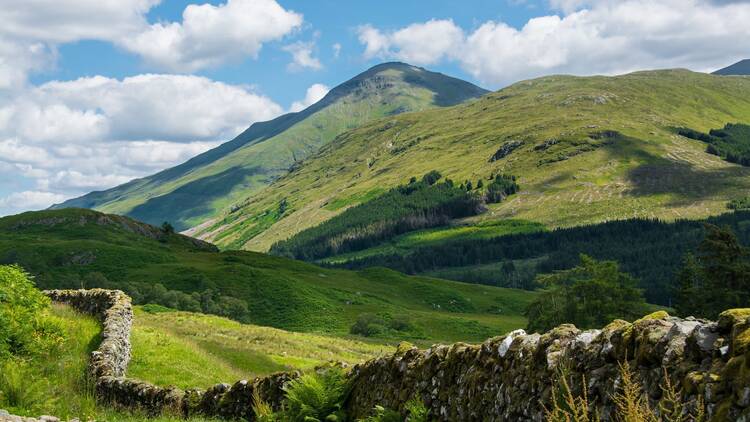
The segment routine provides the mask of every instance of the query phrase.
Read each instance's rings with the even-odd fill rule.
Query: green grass
[[[8,371],[0,376],[6,378],[15,374],[17,379],[16,385],[19,389],[26,392],[27,400],[23,407],[10,407],[0,397],[0,407],[16,415],[35,417],[42,415],[53,415],[65,420],[76,418],[83,420],[94,420],[106,422],[141,422],[147,420],[151,422],[175,422],[183,420],[177,417],[163,416],[150,418],[138,413],[132,414],[97,405],[93,395],[93,381],[87,374],[87,367],[91,352],[97,348],[101,340],[101,325],[96,319],[79,313],[68,306],[53,304],[50,310],[52,321],[58,323],[64,329],[64,341],[53,356],[36,356],[21,362],[12,363]],[[199,422],[192,418],[189,422]]]
[[[706,153],[704,143],[675,135],[672,127],[688,127],[703,131],[730,123],[750,123],[750,78],[715,76],[681,70],[664,70],[609,77],[552,76],[521,82],[470,103],[382,119],[340,135],[296,171],[280,179],[235,212],[220,217],[195,232],[223,247],[242,245],[245,249],[265,251],[275,242],[334,217],[344,209],[327,206],[344,202],[348,205],[375,189],[385,189],[407,182],[410,177],[436,170],[456,181],[485,179],[492,174],[502,173],[518,175],[521,191],[503,203],[491,205],[486,213],[471,222],[498,221],[510,218],[536,222],[550,229],[635,217],[671,219],[700,218],[724,212],[728,200],[744,196],[750,187],[750,170]],[[289,200],[290,213],[262,232],[247,236],[242,222],[263,212],[282,198]],[[505,142],[523,140],[523,145],[501,160],[489,160]],[[598,134],[604,131],[617,131],[617,136],[602,139]]]
[[[54,352],[52,356],[41,355],[21,361],[20,360],[4,364],[3,373],[0,377],[5,380],[1,383],[8,388],[14,387],[25,397],[19,407],[10,405],[0,396],[0,406],[13,414],[25,416],[38,416],[44,414],[51,414],[67,420],[75,417],[86,418],[96,415],[96,407],[93,392],[92,380],[87,376],[87,367],[90,353],[97,347],[100,341],[101,327],[95,319],[81,315],[66,306],[55,305],[51,309],[50,321],[59,324],[64,332],[64,342],[57,348],[61,353]]]
[[[538,223],[512,219],[506,220],[480,222],[469,226],[471,219],[467,219],[466,225],[460,225],[415,231],[396,237],[392,241],[364,250],[339,255],[321,260],[320,263],[333,264],[339,264],[372,256],[398,254],[403,255],[407,254],[415,248],[436,245],[453,241],[494,238],[508,235],[530,233],[545,230],[544,226]]]
[[[157,282],[172,290],[200,292],[210,289],[246,302],[249,310],[246,322],[289,330],[345,337],[361,313],[376,313],[388,318],[402,316],[412,320],[415,329],[386,335],[380,340],[405,340],[426,342],[482,341],[490,335],[497,335],[525,325],[521,312],[536,294],[531,292],[466,284],[425,277],[410,277],[381,267],[358,272],[320,268],[311,264],[250,252],[215,252],[193,246],[187,238],[174,236],[162,242],[123,227],[123,219],[106,224],[107,219],[93,211],[71,209],[31,213],[0,219],[0,263],[17,263],[33,274],[40,288],[87,288],[91,275],[98,273],[108,280],[107,287],[116,288],[132,283]]]
[[[279,371],[308,370],[328,361],[341,361],[353,364],[362,362],[372,357],[392,352],[393,346],[365,342],[355,339],[346,339],[302,333],[290,332],[267,327],[242,324],[220,317],[184,312],[162,312],[154,314],[137,307],[132,335],[133,357],[127,375],[163,386],[175,385],[181,388],[198,387],[205,388],[220,382],[231,382],[267,375]]]

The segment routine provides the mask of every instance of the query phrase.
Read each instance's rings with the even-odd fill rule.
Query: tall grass
[[[615,406],[614,420],[618,422],[703,422],[707,420],[703,401],[699,397],[695,403],[686,403],[682,401],[680,392],[670,380],[669,374],[665,367],[663,381],[660,387],[662,391],[662,397],[655,408],[648,400],[641,385],[634,376],[628,363],[619,363],[619,371],[621,384],[617,391],[611,396]],[[582,391],[581,395],[575,395],[572,391],[567,370],[564,365],[558,371],[557,390],[552,396],[552,408],[545,408],[545,421],[550,422],[601,422],[601,417],[596,410],[596,404],[589,399],[585,377],[581,380]]]

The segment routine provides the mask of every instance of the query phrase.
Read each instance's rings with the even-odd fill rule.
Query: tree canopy
[[[530,304],[525,313],[529,320],[528,331],[543,332],[563,323],[570,323],[584,329],[603,326],[615,319],[634,319],[644,314],[647,306],[637,282],[633,277],[620,271],[617,263],[613,261],[598,261],[586,255],[580,255],[581,264],[568,270],[538,276],[537,280],[544,288],[538,298]]]

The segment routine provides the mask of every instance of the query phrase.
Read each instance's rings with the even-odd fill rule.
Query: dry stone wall
[[[131,354],[130,335],[133,318],[131,299],[121,291],[93,289],[89,290],[51,290],[45,292],[53,301],[70,305],[80,312],[99,318],[103,324],[102,341],[99,348],[92,353],[89,370],[95,380],[95,395],[99,402],[122,408],[141,411],[155,415],[165,413],[186,416],[219,416],[233,419],[238,418],[253,420],[252,408],[254,392],[275,409],[280,409],[284,395],[283,387],[288,382],[298,376],[298,372],[280,373],[250,381],[240,380],[233,385],[219,384],[206,390],[194,389],[185,391],[175,388],[163,388],[143,381],[127,378],[126,373]]]
[[[571,325],[563,325],[543,335],[526,333],[520,330],[487,341],[480,345],[455,344],[451,346],[435,346],[425,351],[414,348],[400,355],[380,358],[355,367],[352,374],[353,386],[347,407],[353,417],[364,417],[375,404],[398,409],[411,397],[418,397],[426,404],[435,419],[444,421],[544,421],[544,405],[550,407],[552,395],[556,390],[560,368],[565,367],[575,394],[581,395],[584,379],[589,400],[604,420],[612,420],[614,407],[612,398],[621,382],[619,364],[629,362],[633,373],[651,402],[656,405],[663,393],[665,370],[675,386],[681,390],[681,401],[691,406],[702,401],[711,421],[750,421],[750,310],[726,311],[717,322],[673,318],[661,312],[635,322],[616,321],[601,330],[581,331]]]
[[[517,330],[479,345],[455,344],[450,346],[436,345],[427,350],[401,349],[394,355],[375,359],[354,367],[350,373],[351,389],[345,405],[350,417],[359,418],[369,415],[376,405],[402,410],[407,401],[416,397],[426,404],[433,418],[440,421],[543,421],[545,407],[550,405],[561,368],[565,368],[576,395],[586,388],[589,400],[605,421],[613,418],[613,395],[621,382],[619,365],[627,362],[648,399],[654,404],[660,401],[665,373],[680,391],[680,400],[690,404],[702,402],[712,421],[732,420],[750,422],[750,309],[725,311],[716,322],[691,318],[681,319],[659,312],[632,323],[617,320],[600,330],[580,330],[571,325],[563,325],[542,335]],[[275,374],[268,377],[217,385],[207,390],[164,388],[124,377],[130,353],[129,333],[132,322],[130,299],[120,291],[47,291],[52,300],[70,304],[80,311],[101,317],[104,327],[102,346],[92,355],[91,370],[96,377],[96,396],[104,403],[157,414],[166,411],[185,416],[205,415],[253,421],[253,395],[257,395],[278,410],[282,406],[285,384],[300,375],[296,372]]]

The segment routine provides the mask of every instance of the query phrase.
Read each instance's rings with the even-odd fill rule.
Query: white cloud
[[[137,34],[124,37],[119,41],[123,47],[141,56],[150,63],[160,68],[173,71],[188,72],[215,66],[231,60],[240,60],[246,57],[256,57],[264,43],[279,39],[300,27],[303,21],[302,15],[284,9],[274,0],[228,0],[227,3],[216,6],[209,4],[198,5],[192,4],[186,7],[183,13],[181,22],[157,23]]]
[[[289,52],[292,56],[292,61],[287,68],[292,71],[297,71],[309,68],[307,69],[319,70],[323,67],[319,59],[313,56],[315,45],[313,42],[297,42],[283,47],[284,51]]]
[[[125,78],[121,80],[97,76],[62,82],[52,81],[27,91],[0,112],[0,134],[17,137],[32,143],[44,142],[50,145],[65,143],[86,143],[102,139],[125,140],[149,140],[156,139],[174,141],[214,140],[232,137],[252,122],[268,120],[280,114],[283,109],[267,97],[258,94],[248,87],[227,84],[196,76],[148,74]]]
[[[364,55],[368,58],[377,57],[393,57],[413,64],[422,65],[434,64],[447,56],[451,57],[460,52],[464,37],[462,29],[455,25],[452,20],[431,20],[425,23],[416,23],[391,33],[384,33],[368,25],[360,27],[358,31],[360,41],[365,44],[366,48]]]
[[[268,120],[282,113],[283,109],[270,99],[255,92],[251,87],[231,85],[196,76],[150,74],[131,77],[120,80],[98,76],[70,81],[54,81],[26,90],[0,107],[0,179],[21,179],[34,186],[33,194],[40,198],[67,198],[91,191],[105,189],[180,163],[231,138],[254,122]],[[1,209],[9,207],[9,199]]]
[[[334,58],[338,58],[340,55],[342,49],[342,45],[339,43],[334,43],[332,46]]]
[[[301,111],[319,101],[330,91],[330,88],[325,85],[321,84],[313,84],[307,89],[306,94],[304,100],[296,101],[291,105],[290,110],[292,112],[297,112]]]
[[[16,192],[12,193],[5,197],[0,198],[0,216],[11,214],[23,211],[44,209],[54,204],[64,200],[66,196],[50,192],[29,190],[29,191]]]
[[[388,34],[370,26],[360,27],[359,38],[365,47],[364,56],[402,59],[417,64],[429,64],[444,60],[454,60],[468,72],[483,82],[497,87],[522,79],[554,73],[595,74],[613,74],[642,69],[685,67],[697,70],[714,70],[748,55],[747,43],[737,41],[750,39],[750,3],[745,1],[673,0],[654,1],[650,0],[552,0],[550,5],[564,12],[562,16],[554,15],[532,18],[519,30],[502,22],[488,21],[468,34],[449,21],[431,21],[421,24],[413,24]]]

